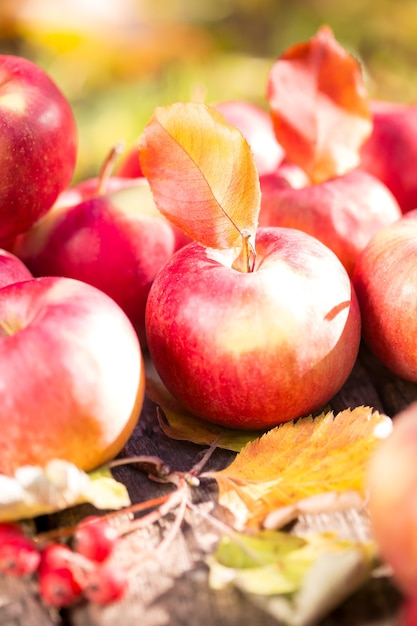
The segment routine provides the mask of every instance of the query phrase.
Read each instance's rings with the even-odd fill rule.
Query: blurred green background
[[[323,23],[330,26],[339,42],[361,61],[368,93],[371,97],[399,101],[417,101],[417,2],[412,0],[248,0],[0,0],[0,52],[18,54],[34,60],[54,78],[72,104],[79,128],[79,154],[75,180],[97,174],[101,163],[111,146],[122,140],[129,148],[140,135],[155,106],[192,98],[210,102],[221,99],[244,98],[266,107],[264,90],[267,74],[273,62],[288,46],[309,39]]]

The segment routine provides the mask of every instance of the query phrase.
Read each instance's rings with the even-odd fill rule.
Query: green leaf
[[[363,583],[370,575],[376,560],[376,549],[373,543],[368,544],[342,539],[331,533],[319,533],[301,537],[278,531],[261,531],[254,535],[236,533],[222,538],[216,551],[208,560],[210,570],[209,585],[218,590],[231,584],[247,595],[249,599],[279,619],[293,626],[303,626],[323,616]]]
[[[291,552],[304,546],[306,541],[300,537],[283,532],[264,530],[254,535],[235,534],[231,537],[225,536],[220,543],[216,551],[215,556],[216,560],[225,567],[230,567],[236,569],[243,569],[256,567],[275,563],[279,559]]]

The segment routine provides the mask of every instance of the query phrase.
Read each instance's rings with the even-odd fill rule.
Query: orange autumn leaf
[[[336,41],[330,28],[323,26],[311,40],[290,47],[273,64],[267,80],[267,96],[276,135],[279,142],[285,149],[288,160],[297,164],[307,173],[313,183],[321,182],[335,176],[342,175],[357,166],[360,160],[359,151],[362,144],[371,133],[372,125],[368,99],[359,62]]]
[[[221,249],[242,248],[243,237],[253,237],[256,231],[260,206],[260,195],[259,178],[249,145],[239,130],[228,123],[216,109],[202,103],[190,102],[170,105],[156,108],[141,137],[139,148],[139,156],[142,169],[149,182],[157,207],[167,218],[191,237],[207,247]]]
[[[267,516],[281,507],[293,505],[302,500],[324,493],[356,492],[364,497],[366,468],[371,454],[382,436],[386,436],[391,427],[391,419],[368,407],[359,407],[340,412],[335,416],[331,411],[316,417],[308,417],[283,424],[246,445],[227,469],[206,474],[217,481],[219,489],[219,503],[232,511],[242,527],[260,527]]]

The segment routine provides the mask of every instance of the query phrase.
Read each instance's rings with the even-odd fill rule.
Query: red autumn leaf
[[[285,149],[288,160],[298,164],[308,175],[313,183],[317,183],[348,172],[359,164],[359,148],[372,131],[372,123],[368,100],[359,62],[336,41],[331,30],[324,25],[309,41],[292,46],[279,57],[272,67],[267,80],[267,94],[276,135],[279,142]]]
[[[221,249],[242,248],[242,240],[255,235],[260,205],[259,179],[250,147],[239,130],[226,122],[225,118],[211,106],[190,101],[156,108],[141,137],[139,148],[139,156],[144,175],[148,180],[158,209],[189,236],[207,247]]]

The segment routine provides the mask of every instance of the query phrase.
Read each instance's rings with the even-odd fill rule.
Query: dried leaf
[[[269,102],[277,141],[285,148],[287,160],[299,165],[315,183],[346,173],[358,165],[360,161],[359,149],[372,130],[371,112],[359,62],[336,41],[331,30],[324,25],[309,41],[292,46],[281,55],[272,66],[267,81],[267,98]]]
[[[362,497],[357,491],[346,491],[340,492],[328,492],[317,494],[286,506],[283,506],[268,513],[263,522],[264,529],[275,529],[282,528],[301,515],[347,511],[355,509],[359,510],[363,509],[364,502]]]
[[[233,451],[238,452],[250,441],[260,436],[263,431],[244,431],[231,429],[202,420],[189,412],[174,398],[162,383],[147,377],[146,391],[150,399],[162,409],[158,414],[159,424],[164,433],[172,439],[188,441],[201,445],[211,445],[215,443],[218,447]]]
[[[89,503],[100,509],[117,509],[130,505],[130,500],[126,487],[114,479],[105,467],[88,474],[79,469],[71,463],[57,459],[48,462],[45,467],[35,466],[24,466],[18,469],[13,477],[0,475],[0,522],[32,518],[42,514],[48,514],[62,510],[81,503]]]
[[[261,531],[254,535],[237,534],[223,537],[216,551],[208,560],[210,569],[209,584],[213,589],[220,589],[232,584],[248,595],[249,599],[261,606],[280,620],[293,626],[302,626],[324,616],[368,578],[376,561],[376,551],[373,543],[365,544],[340,538],[330,533],[321,533],[300,537],[286,533]]]
[[[237,527],[260,527],[269,513],[281,507],[285,507],[322,493],[354,491],[361,496],[365,496],[365,479],[367,463],[380,438],[388,434],[392,426],[391,419],[368,407],[358,407],[340,412],[335,416],[331,411],[316,417],[308,417],[283,424],[251,442],[240,452],[232,463],[225,470],[204,474],[216,479],[219,489],[219,502],[235,515]]]
[[[158,209],[189,236],[209,248],[222,249],[242,248],[242,237],[254,237],[257,228],[260,205],[260,193],[259,180],[253,156],[246,140],[238,129],[226,122],[225,118],[213,107],[201,103],[189,102],[156,108],[141,137],[139,148],[140,163],[144,174],[150,184]]]

